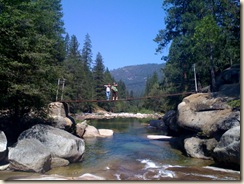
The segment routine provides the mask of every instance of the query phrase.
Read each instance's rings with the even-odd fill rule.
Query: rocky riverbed
[[[87,113],[79,114],[75,115],[75,119],[80,120],[100,119],[105,119],[122,118],[134,118],[143,119],[148,118],[153,119],[157,119],[163,116],[162,115],[162,114],[155,113],[153,114],[132,113],[123,113],[125,112],[120,113],[102,112],[98,113]]]

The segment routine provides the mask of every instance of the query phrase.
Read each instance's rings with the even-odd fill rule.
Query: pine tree
[[[163,71],[164,78],[161,87],[166,93],[173,93],[193,90],[194,79],[192,67],[195,64],[200,83],[204,86],[210,85],[211,84],[214,89],[214,82],[215,78],[213,69],[217,67],[220,71],[226,68],[226,64],[240,63],[240,47],[238,41],[240,38],[240,2],[236,0],[209,0],[205,1],[189,0],[164,0],[163,6],[167,16],[165,20],[165,29],[160,30],[154,41],[158,43],[157,51],[160,52],[170,43],[169,55],[163,57],[167,63]],[[167,103],[173,107],[178,104],[182,97],[169,97]],[[213,25],[207,28],[207,17],[211,17]],[[203,30],[209,36],[211,36],[211,41],[206,39],[200,32],[204,33]],[[215,33],[208,33],[208,30],[212,30],[213,26],[217,31],[218,38]],[[206,54],[206,48],[209,47],[208,52]]]
[[[105,99],[105,90],[104,83],[105,85],[104,78],[104,72],[105,68],[103,63],[103,59],[101,54],[99,51],[96,57],[95,64],[93,70],[94,88],[95,86],[94,92],[95,90],[95,99],[100,100]]]
[[[85,38],[81,54],[82,66],[84,71],[83,80],[83,86],[84,92],[83,90],[83,95],[85,99],[93,99],[94,95],[93,87],[94,86],[93,81],[92,70],[91,72],[92,64],[92,47],[91,40],[89,35],[88,33],[85,37]],[[89,107],[89,104],[88,105]]]
[[[68,99],[77,100],[82,99],[82,90],[83,78],[82,78],[84,71],[82,67],[81,56],[79,49],[79,43],[75,35],[72,35],[67,49],[68,51],[66,59],[64,63],[65,65],[65,74],[64,79],[65,77],[66,81],[65,98]]]
[[[44,107],[50,102],[55,99],[56,83],[59,73],[59,69],[58,67],[64,58],[64,46],[62,34],[64,33],[60,0],[26,1],[9,1],[1,0],[0,12],[0,55],[1,59],[0,68],[0,78],[1,92],[0,103],[1,109],[8,109],[13,115],[16,121],[32,110],[34,111],[38,111]]]
[[[149,95],[150,92],[154,85],[159,83],[158,76],[157,72],[154,72],[152,76],[149,76],[146,82],[145,92],[145,96]]]
[[[113,80],[114,82],[115,80],[112,76],[108,68],[106,68],[104,74],[104,80],[105,84],[109,84],[108,83],[112,84]]]

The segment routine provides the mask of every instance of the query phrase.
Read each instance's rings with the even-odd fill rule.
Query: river
[[[147,134],[160,134],[156,130],[148,128],[146,120],[132,119],[111,119],[109,120],[92,120],[89,124],[94,126],[99,129],[100,128],[112,129],[114,132],[114,136],[107,138],[90,138],[85,140],[86,144],[86,149],[83,162],[69,165],[68,167],[54,169],[47,173],[52,174],[57,174],[70,177],[76,177],[88,172],[97,176],[103,177],[108,180],[240,180],[240,173],[234,171],[222,170],[210,166],[214,161],[190,158],[183,155],[181,151],[174,149],[169,140],[151,140],[147,138]]]
[[[159,134],[161,133],[146,126],[147,122],[145,119],[111,119],[107,120],[92,120],[88,123],[98,128],[112,129],[114,133],[113,137],[101,138],[85,138],[86,147],[84,159],[81,163],[74,163],[64,167],[55,168],[44,174],[47,175],[57,175],[72,178],[78,177],[87,173],[110,180],[151,180],[174,181],[193,181],[200,180],[204,181],[217,180],[221,181],[225,180],[232,181],[239,181],[241,177],[240,172],[213,167],[213,161],[209,160],[198,159],[187,157],[178,149],[176,149],[170,140],[151,140],[147,138],[147,135],[152,134]]]

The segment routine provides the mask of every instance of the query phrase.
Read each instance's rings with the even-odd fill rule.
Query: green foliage
[[[184,1],[180,0],[164,0],[163,7],[167,16],[165,20],[165,29],[159,31],[154,41],[158,43],[157,51],[160,52],[170,43],[169,55],[163,57],[167,63],[163,71],[163,80],[161,84],[161,90],[165,93],[176,93],[194,90],[194,77],[192,67],[195,63],[196,69],[198,85],[200,87],[211,85],[213,90],[215,90],[215,76],[216,68],[220,72],[228,66],[236,63],[240,63],[240,46],[239,42],[240,38],[240,2],[236,0],[226,0],[206,1],[188,0]],[[168,106],[176,108],[176,106],[183,97],[173,97],[175,98],[170,97],[165,101]]]
[[[149,95],[150,92],[154,85],[159,83],[158,79],[158,75],[155,71],[153,74],[153,75],[148,77],[146,83],[145,92],[145,96]]]
[[[1,58],[0,71],[0,78],[1,92],[0,103],[1,109],[6,109],[10,110],[16,119],[33,110],[39,110],[48,103],[52,101],[55,93],[55,87],[54,83],[60,71],[59,65],[62,61],[64,57],[63,40],[62,36],[63,30],[63,26],[60,0],[26,1],[5,1],[1,0],[0,29],[0,54]]]
[[[228,106],[229,105],[233,108],[240,108],[241,107],[241,103],[240,99],[236,99],[238,100],[232,100],[228,102]]]
[[[126,78],[113,78],[110,72],[103,64],[102,54],[98,53],[93,64],[92,45],[89,34],[85,35],[82,51],[75,35],[63,37],[64,31],[62,19],[62,9],[60,0],[39,0],[35,1],[27,0],[19,1],[0,0],[0,87],[0,110],[9,110],[16,120],[31,111],[38,111],[55,99],[57,87],[57,81],[60,77],[65,79],[64,100],[82,100],[105,99],[105,91],[104,84],[118,82],[119,99],[134,98],[140,95],[137,91],[133,91],[131,86],[143,89],[146,85],[145,96],[160,96],[158,99],[151,98],[144,101],[119,101],[112,103],[102,103],[96,104],[109,111],[124,112],[130,111],[134,112],[147,110],[155,112],[175,109],[178,103],[182,100],[183,96],[161,98],[162,95],[194,90],[194,77],[191,65],[195,64],[196,68],[198,84],[204,86],[211,84],[214,86],[215,74],[215,69],[222,71],[226,66],[240,63],[240,2],[236,0],[199,1],[195,0],[163,0],[163,7],[167,16],[165,20],[165,29],[160,30],[154,41],[158,43],[157,51],[160,52],[170,43],[169,56],[163,58],[167,63],[161,66],[147,66],[147,70],[143,70],[141,64],[131,73],[131,67],[123,68],[116,74],[127,73]],[[88,103],[71,103],[72,112],[91,112],[94,104]],[[240,107],[240,100],[230,102],[231,107]],[[145,81],[149,72],[155,71],[155,67],[159,69]],[[158,75],[162,67],[163,75]]]
[[[94,69],[93,67],[93,74],[94,84],[95,90],[94,88],[95,93],[94,98],[98,100],[102,100],[105,99],[105,89],[104,84],[105,86],[104,78],[105,66],[104,68],[103,59],[101,53],[98,53],[96,57]]]
[[[197,47],[197,49],[205,49],[211,45],[213,45],[217,43],[219,35],[220,35],[220,28],[218,27],[214,18],[212,15],[207,15],[200,21],[198,23],[195,28],[195,31],[193,39],[195,40],[195,47]]]
[[[143,108],[138,111],[140,112],[136,111],[136,112],[144,114],[152,114],[156,112],[154,111],[149,109]]]

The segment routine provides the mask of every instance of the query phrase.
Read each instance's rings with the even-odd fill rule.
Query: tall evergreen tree
[[[218,67],[220,71],[223,70],[227,63],[239,63],[240,51],[239,47],[240,33],[240,3],[236,0],[209,0],[205,1],[189,0],[164,0],[163,5],[164,9],[167,14],[165,21],[166,26],[164,30],[160,30],[154,41],[158,43],[157,51],[160,52],[169,44],[171,44],[168,57],[163,57],[167,63],[163,71],[164,73],[164,78],[161,86],[163,91],[170,93],[187,91],[195,89],[191,87],[194,85],[192,65],[196,63],[197,69],[198,77],[202,85],[205,86],[212,84],[214,89],[214,68]],[[169,97],[169,103],[174,107],[182,98],[173,98]],[[211,26],[207,28],[209,17],[211,17],[212,27]],[[209,30],[213,30],[214,27],[215,32],[208,33]],[[203,33],[211,37],[209,40]],[[208,52],[206,54],[206,48],[209,47]],[[212,45],[210,47],[206,45]]]
[[[83,47],[82,50],[82,61],[84,62],[84,66],[86,70],[91,70],[92,66],[92,46],[90,36],[89,34],[86,34]]]
[[[83,80],[83,86],[84,90],[83,95],[86,99],[93,99],[94,90],[93,92],[93,78],[91,69],[92,67],[92,47],[91,40],[89,34],[86,34],[82,50],[81,55],[82,62],[82,66],[84,71]]]
[[[105,68],[103,63],[103,59],[101,54],[99,51],[96,57],[95,64],[93,70],[94,85],[95,89],[94,88],[95,94],[95,98],[98,100],[105,99],[105,92],[104,83],[105,85],[104,80],[104,72]]]
[[[0,103],[1,109],[8,109],[17,118],[21,117],[32,110],[38,110],[40,109],[55,98],[56,86],[56,82],[55,82],[59,75],[57,66],[64,60],[64,47],[62,34],[64,33],[60,0],[27,1],[14,1],[0,0],[0,55],[1,59],[0,68],[0,78],[1,92]]]
[[[195,46],[195,50],[196,48],[198,53],[199,51],[203,53],[205,52],[207,54],[205,54],[209,59],[205,59],[203,60],[208,61],[210,62],[205,62],[206,65],[210,67],[212,83],[212,90],[214,91],[218,90],[216,88],[215,76],[214,61],[214,50],[216,50],[216,48],[220,33],[220,30],[212,15],[210,15],[203,18],[196,27],[195,30],[194,38],[196,43]]]
[[[112,84],[113,80],[114,82],[115,80],[112,76],[108,68],[106,68],[104,74],[104,80],[105,84],[109,84],[108,83]]]
[[[65,74],[64,78],[66,79],[65,98],[71,99],[74,100],[82,99],[83,85],[82,87],[83,81],[82,75],[83,76],[84,75],[84,71],[82,67],[81,56],[79,49],[79,43],[75,35],[72,35],[67,49],[68,51],[66,59],[64,63],[65,65],[65,70],[64,74]]]
[[[145,96],[149,95],[150,92],[154,85],[159,83],[158,76],[157,72],[154,72],[153,75],[148,77],[146,83],[145,92]]]
[[[69,49],[70,45],[69,47],[70,43],[70,37],[68,33],[67,33],[65,37],[64,43],[65,47],[65,56],[67,57],[69,53]]]
[[[119,98],[124,99],[128,96],[126,96],[127,92],[125,83],[121,80],[119,80],[118,83],[118,94]]]

